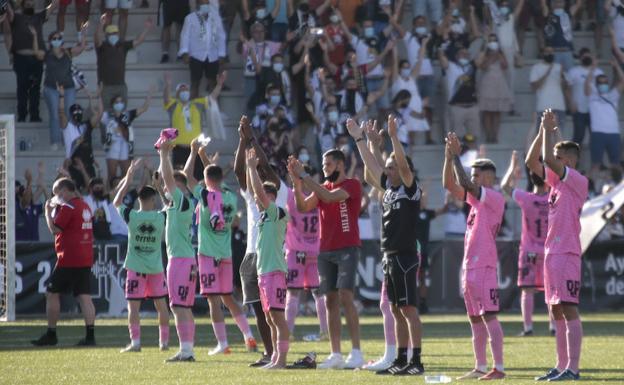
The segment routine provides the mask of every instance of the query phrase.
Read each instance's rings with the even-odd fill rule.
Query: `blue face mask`
[[[428,31],[426,27],[416,27],[415,29],[415,33],[419,35],[425,35],[429,32]]]
[[[61,39],[52,39],[50,43],[53,48],[58,48],[62,46],[63,42],[63,40]]]
[[[207,15],[209,13],[210,9],[210,5],[208,4],[200,4],[198,8],[199,12],[203,15]]]
[[[509,15],[510,11],[510,8],[505,6],[500,8],[499,7],[499,11],[502,16],[506,16]]]
[[[302,152],[301,154],[300,152],[298,159],[303,163],[308,163],[310,159],[310,157],[308,153]]]
[[[557,8],[553,10],[553,14],[557,16],[563,16],[565,14],[565,10],[562,8]]]
[[[607,84],[602,83],[597,86],[599,93],[603,94],[608,92],[609,90],[609,85]]]
[[[273,63],[273,67],[274,71],[278,73],[282,72],[283,68],[283,63],[277,62],[275,63]]]
[[[459,64],[463,66],[468,65],[470,61],[468,59],[464,58],[459,58],[461,59],[458,59]]]
[[[460,13],[459,9],[455,8],[456,9],[453,9],[452,13],[452,17],[458,18],[459,17],[461,13]]]
[[[123,102],[117,102],[113,104],[113,108],[115,112],[121,112],[123,111],[125,107],[125,103]]]
[[[328,120],[332,123],[336,123],[338,120],[338,112],[333,110],[328,112]]]
[[[406,78],[410,77],[411,73],[411,69],[409,68],[402,68],[400,71],[401,76],[405,78]]]
[[[256,10],[256,18],[259,19],[264,19],[267,15],[267,13],[266,8],[261,8]]]
[[[179,93],[179,97],[182,102],[186,102],[190,100],[190,92],[188,91],[182,91]]]
[[[278,105],[281,99],[282,98],[278,95],[271,95],[269,99],[269,104],[273,106],[274,106]]]
[[[119,40],[119,35],[115,34],[111,35],[109,35],[107,39],[108,39],[108,42],[112,45],[116,45]]]
[[[364,35],[366,38],[370,38],[374,37],[375,32],[373,27],[368,27],[364,28]]]

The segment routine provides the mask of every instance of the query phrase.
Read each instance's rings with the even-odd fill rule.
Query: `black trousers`
[[[39,107],[41,88],[41,84],[43,72],[43,62],[30,55],[26,55],[14,54],[13,69],[16,74],[17,84],[17,109],[18,121],[24,121],[29,113],[31,121],[40,119],[39,111]]]

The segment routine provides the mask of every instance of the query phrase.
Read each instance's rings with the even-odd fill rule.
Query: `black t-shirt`
[[[111,45],[108,41],[104,41],[96,50],[97,60],[97,68],[98,82],[103,82],[104,85],[121,85],[125,84],[126,57],[129,50],[133,48],[133,41],[122,41],[118,42],[114,45]]]
[[[420,205],[421,191],[415,179],[414,180],[412,186],[407,187],[402,184],[398,187],[393,187],[387,179],[386,175],[382,173],[381,182],[381,186],[386,187],[382,202],[382,207],[383,211],[382,218],[381,250],[385,252],[397,252],[416,255],[417,251],[417,228],[416,223],[419,212]]]
[[[430,226],[431,222],[436,216],[435,210],[426,209],[424,210],[420,210],[417,216],[416,221],[416,235],[421,247],[421,254],[423,257],[427,256],[427,252],[428,244],[430,236]]]
[[[267,9],[267,13],[265,17],[261,19],[257,19],[256,15],[251,15],[249,19],[245,20],[245,32],[248,37],[251,37],[251,33],[250,28],[254,23],[258,22],[264,26],[267,36],[270,32],[270,30],[274,20],[272,16]]]
[[[11,48],[13,53],[25,49],[33,49],[33,37],[28,27],[32,25],[35,29],[37,33],[38,45],[38,49],[45,49],[45,42],[43,38],[42,29],[43,24],[47,19],[47,11],[45,9],[30,16],[19,13],[15,13],[11,26],[12,46]]]

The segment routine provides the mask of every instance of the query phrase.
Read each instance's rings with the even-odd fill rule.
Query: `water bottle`
[[[429,384],[446,383],[451,383],[452,379],[449,377],[445,375],[435,375],[433,376],[425,376],[425,383]]]

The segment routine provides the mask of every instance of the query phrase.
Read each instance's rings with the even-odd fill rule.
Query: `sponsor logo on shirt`
[[[339,204],[339,210],[341,222],[342,232],[346,233],[350,232],[350,226],[348,214],[348,210],[346,201],[341,201]]]

